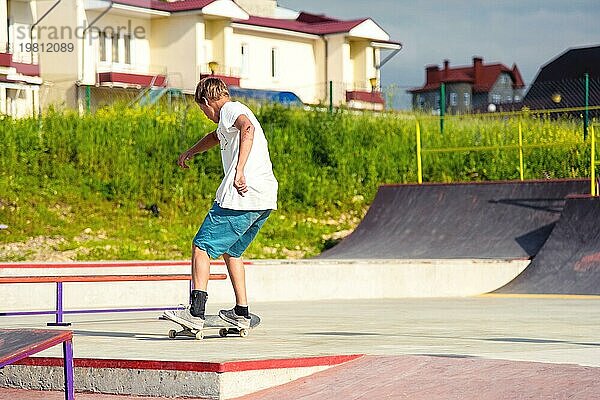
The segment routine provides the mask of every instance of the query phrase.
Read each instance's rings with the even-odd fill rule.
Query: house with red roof
[[[328,104],[331,100],[334,106],[380,110],[384,108],[384,100],[380,90],[380,71],[387,58],[382,60],[382,52],[389,51],[391,56],[400,50],[401,44],[392,40],[382,27],[369,17],[346,20],[279,7],[274,0],[73,0],[55,3],[40,2],[40,14],[48,13],[39,25],[41,40],[50,40],[52,27],[71,26],[82,37],[61,38],[61,42],[72,43],[73,51],[42,55],[44,79],[52,83],[54,96],[46,96],[48,104],[58,100],[80,108],[90,108],[110,102],[118,92],[135,97],[135,92],[154,90],[159,95],[172,89],[184,94],[192,94],[199,79],[208,75],[220,76],[230,87],[245,89],[245,94],[254,91],[294,92],[304,104]]]
[[[471,66],[450,67],[449,61],[445,59],[443,69],[436,65],[426,66],[426,81],[422,87],[411,89],[413,109],[427,111],[439,112],[440,108],[441,88],[443,83],[445,95],[445,109],[447,113],[452,114],[466,113],[476,110],[496,110],[505,105],[521,102],[523,98],[524,83],[518,68],[514,63],[511,69],[500,63],[485,64],[481,57],[474,57]]]
[[[380,110],[384,108],[384,100],[380,90],[380,74],[381,52],[385,50],[398,51],[401,47],[400,43],[391,41],[388,34],[374,21],[369,18],[342,20],[300,11],[294,19],[289,19],[255,16],[234,21],[232,25],[234,36],[234,48],[238,48],[241,86],[280,90],[292,90],[307,104],[329,103],[331,82],[331,98],[335,106],[346,105],[351,108]]]

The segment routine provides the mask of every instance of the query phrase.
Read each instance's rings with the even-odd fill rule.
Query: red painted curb
[[[157,361],[149,360],[92,359],[78,358],[74,359],[74,367],[131,369],[144,370],[164,370],[223,373],[228,372],[237,372],[253,370],[278,369],[306,367],[326,366],[337,365],[363,357],[363,353],[353,355],[343,355],[282,359],[250,360],[218,363],[214,362]],[[19,365],[40,366],[62,366],[63,358],[45,357],[31,357],[15,363]]]

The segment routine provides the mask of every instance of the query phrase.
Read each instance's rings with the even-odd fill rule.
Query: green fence
[[[596,176],[596,166],[600,165],[600,161],[596,160],[596,143],[597,139],[595,134],[594,123],[590,127],[590,179],[591,187],[590,192],[592,196],[597,196],[599,191],[598,188],[598,182]]]
[[[416,143],[416,154],[418,183],[423,183],[428,154],[447,155],[459,153],[491,153],[506,162],[514,163],[520,180],[531,179],[526,172],[528,157],[532,158],[532,153],[537,150],[561,148],[565,151],[575,152],[580,157],[590,157],[589,170],[592,196],[598,194],[595,169],[600,163],[597,158],[595,126],[586,122],[583,133],[581,127],[581,117],[584,112],[600,110],[599,106],[552,110],[511,112],[491,114],[448,116],[444,116],[445,130],[440,129],[440,116],[417,116],[415,125]],[[481,128],[471,137],[455,134],[461,130],[462,121],[472,124],[480,120]],[[540,128],[540,122],[547,121],[547,128]],[[536,154],[538,158],[545,155]],[[565,118],[565,114],[573,116]],[[456,138],[461,138],[458,143]]]

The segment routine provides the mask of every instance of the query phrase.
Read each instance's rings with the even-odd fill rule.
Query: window
[[[501,95],[497,94],[493,94],[492,97],[492,103],[497,104],[501,102]]]
[[[98,33],[98,58],[100,62],[117,64],[116,63],[131,65],[134,58],[135,48],[135,43],[131,34],[124,34],[120,36],[113,32],[105,30]]]
[[[425,104],[425,100],[423,96],[424,95],[418,94],[416,99],[417,103],[417,107],[420,109],[423,109]]]
[[[30,48],[31,44],[36,42],[34,38],[31,37],[31,26],[23,23],[15,22],[10,16],[7,20],[5,16],[4,23],[4,32],[8,34],[8,43],[4,42],[3,41],[2,46],[6,46],[5,51],[13,54],[13,61],[21,61],[28,60],[25,62],[31,62],[34,56],[37,56],[37,50],[34,51]],[[10,14],[11,3],[8,3],[9,13]]]
[[[249,70],[249,63],[248,59],[249,55],[248,45],[244,43],[241,46],[241,60],[240,71],[242,76],[246,77],[249,73],[248,68]]]
[[[464,93],[464,105],[466,106],[470,106],[470,93]]]
[[[107,48],[106,43],[107,39],[106,34],[105,32],[100,32],[99,35],[99,59],[102,63],[107,61]]]
[[[112,63],[118,63],[119,61],[119,38],[117,35],[113,34],[111,38],[112,40]]]
[[[278,49],[276,48],[271,48],[271,77],[274,78],[278,78],[279,73],[278,68]]]
[[[506,101],[508,102],[512,102],[513,100],[512,95],[511,97],[510,95],[506,97]]]
[[[437,110],[441,109],[440,108],[440,95],[438,94],[435,95],[435,99],[434,108]]]
[[[124,48],[124,63],[127,64],[131,64],[131,35],[125,35],[123,36]]]
[[[505,85],[508,83],[508,79],[509,80],[507,75],[503,74],[500,79],[501,79],[501,83]]]
[[[449,101],[451,106],[456,106],[457,104],[457,100],[458,96],[457,93],[453,92],[451,92],[449,97]]]
[[[515,95],[514,97],[514,101],[517,102],[521,101],[521,97],[519,95]]]

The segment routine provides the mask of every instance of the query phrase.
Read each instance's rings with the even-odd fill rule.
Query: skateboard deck
[[[163,315],[159,319],[167,320],[176,324],[183,328],[179,331],[173,329],[168,332],[169,338],[173,339],[179,336],[183,336],[192,337],[199,340],[203,339],[205,332],[211,330],[218,330],[219,336],[224,337],[231,334],[237,335],[241,337],[245,337],[249,334],[249,330],[253,329],[260,324],[260,317],[254,314],[250,313],[250,329],[243,328],[241,329],[234,325],[224,320],[218,315],[206,315],[203,329],[200,330],[188,327],[181,323],[173,320]]]

